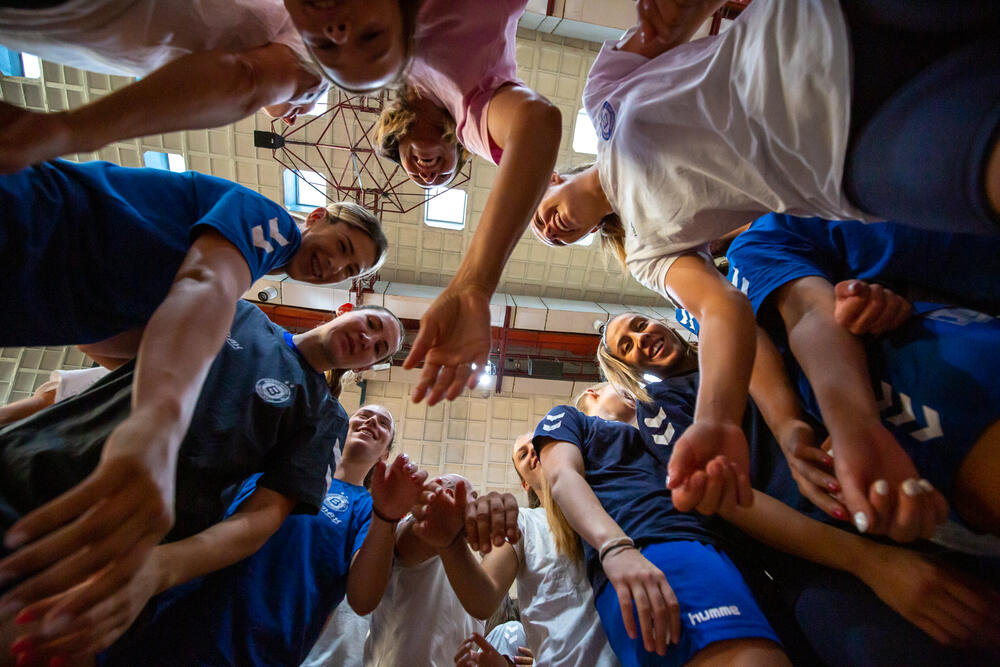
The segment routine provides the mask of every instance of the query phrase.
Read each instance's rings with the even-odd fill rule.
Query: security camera
[[[278,298],[278,289],[272,286],[259,291],[257,296],[258,300],[262,302],[266,302]]]

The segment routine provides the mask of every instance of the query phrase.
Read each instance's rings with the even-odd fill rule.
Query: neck
[[[601,184],[597,164],[580,174],[583,185],[588,196],[592,197],[601,209],[602,216],[610,214],[614,212],[609,200]]]
[[[336,367],[335,363],[329,356],[326,348],[323,343],[323,338],[318,331],[314,329],[304,333],[293,335],[293,341],[299,352],[309,365],[316,371],[321,373]]]
[[[346,458],[342,458],[337,467],[334,478],[343,482],[359,486],[363,485],[364,480],[372,466],[374,465],[366,461],[352,461]]]

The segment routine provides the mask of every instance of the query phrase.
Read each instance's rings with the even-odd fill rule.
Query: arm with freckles
[[[503,149],[503,156],[479,223],[457,273],[421,320],[420,332],[404,365],[410,369],[426,357],[423,373],[411,396],[418,402],[430,391],[429,403],[433,404],[442,398],[454,399],[469,382],[471,373],[468,363],[485,364],[490,345],[489,301],[512,250],[521,237],[545,191],[556,161],[562,125],[559,109],[539,94],[521,85],[511,85],[499,89],[491,99],[487,121],[489,133]]]
[[[0,173],[16,171],[28,165],[70,153],[95,151],[114,141],[181,130],[216,127],[232,123],[252,114],[262,107],[279,104],[295,99],[320,83],[318,77],[306,70],[294,52],[283,44],[273,43],[240,53],[218,50],[194,53],[177,58],[132,84],[79,108],[57,113],[31,112],[6,104],[0,106],[0,143]]]
[[[725,456],[734,467],[737,478],[737,497],[740,504],[746,506],[752,503],[749,482],[749,453],[741,423],[747,400],[757,341],[756,325],[750,304],[744,295],[733,287],[706,258],[696,254],[687,254],[678,258],[670,267],[665,278],[665,287],[669,295],[697,318],[700,323],[699,346],[700,383],[693,423],[678,441],[669,466],[670,482],[675,506],[682,511],[688,511],[697,506],[702,513],[713,513],[715,509],[701,503],[713,483],[713,477],[704,473],[708,463],[719,455]]]

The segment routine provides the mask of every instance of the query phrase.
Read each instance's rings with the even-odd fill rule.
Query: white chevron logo
[[[550,432],[560,427],[561,427],[561,421],[553,424],[542,424],[543,431]]]
[[[748,291],[749,285],[748,279],[744,277],[741,282],[739,269],[734,266],[733,269],[733,274],[730,282],[739,290],[746,295]]]
[[[280,232],[277,217],[269,219],[269,229],[271,238],[280,246],[285,247],[289,242]]]
[[[561,412],[559,413],[554,415],[550,414],[545,416],[545,419],[549,421],[556,421],[562,419],[562,418],[565,414],[565,412]]]
[[[665,412],[661,406],[658,413],[655,417],[650,417],[644,418],[645,425],[651,429],[658,430],[666,417]]]
[[[263,226],[258,225],[253,227],[251,231],[254,244],[254,246],[262,249],[267,253],[273,252],[274,247],[264,237],[264,231]]]
[[[675,429],[672,424],[668,424],[668,427],[663,434],[657,434],[653,436],[653,441],[657,444],[664,446],[667,446],[675,433]]]
[[[923,416],[925,427],[913,431],[908,434],[920,443],[944,435],[940,423],[940,417],[939,412],[928,406],[918,406]],[[913,407],[911,397],[899,391],[899,414],[889,417],[885,417],[886,421],[897,426],[920,425]],[[877,404],[880,414],[886,413],[894,404],[893,397],[894,391],[891,385],[883,381],[881,383],[882,395]]]

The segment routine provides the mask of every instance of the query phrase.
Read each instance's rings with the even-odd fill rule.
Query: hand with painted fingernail
[[[913,462],[889,431],[876,418],[866,419],[859,415],[853,421],[842,420],[835,426],[833,421],[828,423],[831,433],[834,472],[842,488],[842,500],[858,532],[886,535],[897,542],[908,542],[918,539],[931,537],[936,526],[947,518],[947,504],[942,495],[932,487],[928,490],[918,482],[920,476]]]
[[[846,520],[848,516],[846,507],[833,496],[841,492],[840,484],[833,473],[833,458],[821,448],[816,445],[814,432],[811,426],[800,420],[789,420],[776,435],[779,444],[784,454],[791,473],[802,495],[827,514],[840,520]]]

